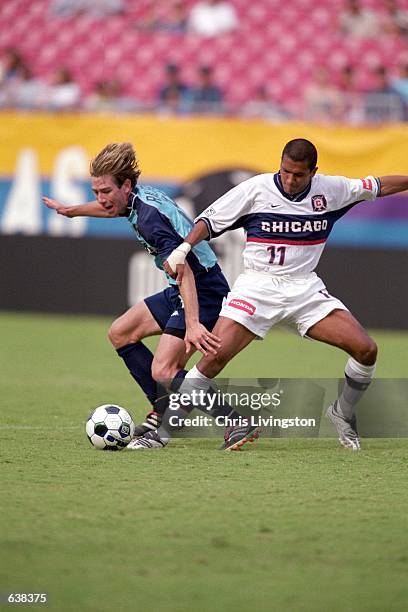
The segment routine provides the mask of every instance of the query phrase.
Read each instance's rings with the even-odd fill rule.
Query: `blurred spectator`
[[[376,14],[368,9],[361,7],[359,0],[347,0],[345,8],[340,14],[340,28],[343,34],[361,38],[371,38],[375,37],[380,33],[379,22]]]
[[[124,113],[129,112],[135,112],[143,110],[143,105],[133,98],[122,93],[122,87],[120,83],[117,79],[98,81],[100,82],[96,83],[94,91],[84,99],[83,110],[97,113],[112,112]]]
[[[96,18],[104,17],[110,15],[123,13],[125,6],[124,0],[51,0],[50,9],[52,13],[61,17],[68,17],[86,14]]]
[[[369,93],[390,93],[391,91],[390,80],[388,72],[385,66],[380,65],[375,68],[374,73],[374,79],[375,83],[373,87],[371,88]]]
[[[189,107],[186,105],[185,101],[179,91],[175,88],[169,88],[164,95],[160,100],[159,104],[155,110],[161,115],[176,115],[185,114],[189,111]]]
[[[339,89],[342,99],[341,119],[346,123],[354,125],[361,124],[364,120],[364,111],[363,100],[356,81],[356,69],[350,64],[346,64],[341,70],[338,81]]]
[[[32,77],[31,71],[17,50],[13,48],[9,48],[5,50],[0,62],[0,108],[35,108],[38,103],[38,96],[40,93],[40,87],[44,88],[44,84],[40,84],[40,82]]]
[[[334,121],[338,121],[342,118],[343,104],[343,99],[340,90],[334,86],[330,79],[330,76],[326,68],[320,67],[315,70],[312,80],[305,88],[303,102],[304,106],[303,111],[303,118],[307,121],[322,123],[329,123]]]
[[[278,103],[271,99],[265,86],[262,85],[257,88],[255,97],[242,105],[238,113],[241,117],[250,118],[262,118],[272,122],[279,122],[287,120],[290,116]]]
[[[159,105],[158,110],[178,114],[184,114],[190,110],[191,102],[190,89],[181,79],[179,75],[179,67],[174,64],[168,64],[165,69],[166,73],[166,82],[159,91],[158,102]]]
[[[372,89],[366,93],[364,97],[365,115],[365,120],[370,123],[382,123],[388,121],[399,121],[403,120],[403,104],[401,98],[392,87],[387,70],[384,66],[378,66],[375,70],[375,77],[376,83]]]
[[[26,64],[17,49],[11,47],[4,50],[3,54],[0,61],[0,83],[5,83],[15,77],[18,77],[22,69],[26,69]]]
[[[191,10],[188,23],[189,30],[200,35],[208,37],[217,36],[235,29],[238,27],[238,17],[232,4],[224,0],[203,0],[195,5]]]
[[[142,21],[134,23],[134,27],[141,30],[150,31],[154,31],[163,30],[171,33],[180,34],[185,33],[187,30],[188,17],[187,16],[187,10],[184,2],[180,0],[171,5],[170,7],[166,6],[167,10],[162,15],[158,13],[163,7],[153,0],[147,10],[147,17]]]
[[[187,29],[188,20],[187,11],[184,1],[177,1],[171,8],[169,12],[166,17],[159,21],[159,28],[175,33],[185,33]]]
[[[408,10],[400,10],[396,1],[394,0],[384,0],[385,10],[385,14],[383,15],[381,24],[384,31],[385,32],[392,35],[397,35],[408,36]]]
[[[223,99],[223,93],[219,87],[214,83],[213,76],[213,68],[209,66],[201,66],[198,71],[199,79],[198,87],[193,88],[191,96],[192,102],[192,111],[196,113],[209,114],[220,114],[224,112]]]
[[[46,90],[46,96],[43,102],[43,107],[48,110],[59,111],[69,111],[78,110],[81,98],[81,91],[78,84],[74,81],[70,72],[66,67],[56,68],[51,77],[51,81]]]
[[[339,86],[340,90],[344,93],[355,93],[358,88],[355,81],[356,77],[355,74],[355,70],[354,66],[350,64],[345,64],[341,69],[339,80]]]
[[[400,66],[399,75],[390,80],[390,86],[393,92],[399,95],[403,103],[404,111],[404,120],[408,122],[408,64],[404,64],[401,68]]]
[[[403,64],[400,68],[398,76],[390,80],[390,85],[391,89],[399,94],[404,100],[404,101],[408,103],[408,64]]]
[[[46,94],[47,84],[42,80],[33,76],[31,69],[26,66],[22,66],[19,71],[19,76],[14,80],[12,85],[9,89],[9,96],[10,104],[15,108],[25,110],[35,110],[41,107],[41,102],[44,98]]]

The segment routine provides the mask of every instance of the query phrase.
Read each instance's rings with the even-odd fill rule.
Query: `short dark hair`
[[[306,139],[298,138],[299,139],[294,139],[288,142],[285,146],[282,153],[282,160],[285,156],[296,162],[307,162],[311,170],[315,168],[317,164],[317,156],[318,158],[317,150],[314,144]]]

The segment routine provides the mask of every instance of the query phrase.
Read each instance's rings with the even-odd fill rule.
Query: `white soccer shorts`
[[[248,270],[238,276],[224,303],[219,316],[226,317],[236,321],[261,338],[264,338],[268,331],[275,325],[280,324],[294,329],[302,336],[306,335],[308,329],[335,309],[348,310],[342,302],[328,293],[323,282],[314,272],[304,276],[287,275],[279,276]]]

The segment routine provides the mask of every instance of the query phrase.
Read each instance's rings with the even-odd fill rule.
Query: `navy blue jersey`
[[[153,187],[147,186],[137,186],[129,196],[128,205],[126,215],[139,241],[144,247],[155,259],[156,266],[166,274],[168,281],[171,285],[176,285],[176,281],[163,270],[163,263],[174,249],[178,247],[193,227],[193,222],[181,208],[169,197],[164,193]],[[216,257],[210,246],[206,242],[194,246],[186,258],[195,276],[197,287],[201,284],[211,282],[210,277],[215,274],[222,274],[218,265]]]

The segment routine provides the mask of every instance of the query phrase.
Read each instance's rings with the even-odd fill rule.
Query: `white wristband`
[[[176,265],[184,264],[186,257],[190,251],[192,247],[189,243],[184,242],[174,250],[172,252],[167,259],[167,263],[174,273],[176,271]]]

